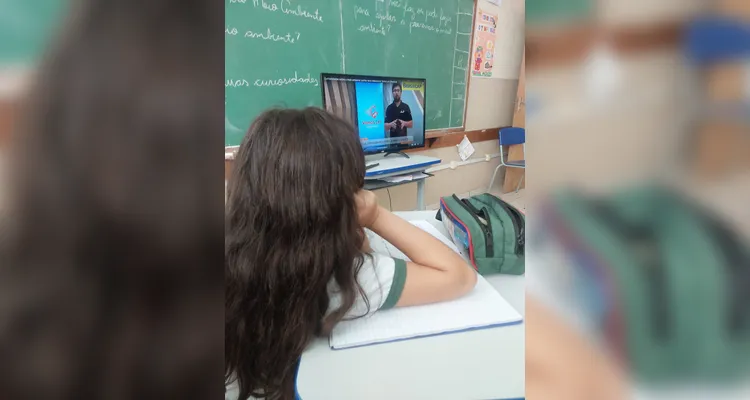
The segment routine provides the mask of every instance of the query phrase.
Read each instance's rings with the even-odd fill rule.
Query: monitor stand
[[[394,151],[392,152],[385,152],[383,158],[387,157],[388,155],[395,154],[400,155],[408,159],[410,156],[406,154],[401,151]]]

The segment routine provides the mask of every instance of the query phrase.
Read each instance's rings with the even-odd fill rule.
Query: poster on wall
[[[475,26],[474,41],[472,48],[471,60],[472,64],[472,76],[483,77],[491,77],[494,63],[497,25],[498,18],[497,14],[487,13],[478,7]]]

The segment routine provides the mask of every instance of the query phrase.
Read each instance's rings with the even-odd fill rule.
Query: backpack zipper
[[[513,225],[516,236],[516,245],[515,254],[520,255],[525,253],[525,224],[523,218],[518,210],[492,195],[488,196],[494,203],[498,204],[505,209],[507,213],[510,217]],[[478,199],[476,199],[484,204],[487,204]]]
[[[666,283],[667,277],[664,270],[664,259],[658,246],[655,233],[652,229],[633,226],[625,221],[611,209],[609,204],[596,200],[590,202],[591,207],[595,214],[600,217],[613,228],[613,233],[621,238],[642,270],[645,284],[651,298],[650,311],[653,338],[658,342],[665,343],[671,336],[671,315]]]
[[[492,232],[482,223],[478,217],[478,210],[471,204],[460,199],[455,195],[452,195],[453,199],[459,203],[475,220],[479,226],[484,236],[485,240],[485,258],[494,257],[494,247],[492,237]],[[489,221],[489,218],[486,219]]]
[[[729,285],[728,291],[729,303],[726,311],[726,328],[731,335],[735,336],[743,333],[747,327],[750,317],[747,306],[750,301],[750,262],[743,253],[741,245],[733,231],[721,223],[715,217],[699,212],[701,218],[705,221],[716,240],[722,253],[725,257],[725,263],[728,275],[727,281]],[[697,207],[691,207],[694,211]]]

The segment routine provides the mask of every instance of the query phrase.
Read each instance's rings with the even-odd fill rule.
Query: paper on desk
[[[497,327],[519,323],[524,319],[482,276],[478,275],[476,286],[469,294],[453,301],[419,306],[406,307],[380,311],[365,318],[343,321],[335,326],[329,340],[329,344],[332,349],[342,349],[443,334],[483,328]],[[455,245],[428,221],[409,221],[414,225],[432,235],[458,253]],[[377,248],[384,245],[396,249],[381,238],[368,231],[373,249],[380,252]],[[402,255],[401,259],[408,259]]]
[[[393,183],[403,182],[406,181],[410,181],[413,179],[411,175],[403,175],[401,176],[396,176],[386,177],[382,178],[382,180]]]
[[[427,175],[423,173],[419,172],[420,173],[417,173],[405,175],[386,177],[382,178],[382,180],[393,183],[416,180],[421,179],[427,177]]]
[[[453,301],[417,306],[397,308],[379,311],[367,317],[343,321],[335,326],[329,338],[329,344],[332,349],[342,349],[416,338],[459,332],[484,328],[499,327],[521,323],[523,318],[482,276],[478,274],[476,287],[466,295]]]
[[[409,258],[394,246],[372,232],[367,230],[368,241],[369,240],[372,250],[383,255],[388,254],[390,257],[410,261]],[[417,220],[408,222],[423,230],[436,238],[446,245],[452,250],[460,254],[460,253],[456,246],[452,241],[426,220]]]
[[[410,223],[430,234],[442,242],[450,248],[457,253],[460,253],[453,241],[444,235],[436,228],[432,224],[425,220],[418,220],[416,221],[410,221]]]
[[[465,134],[463,139],[458,146],[458,151],[460,158],[465,161],[476,151],[466,135]]]

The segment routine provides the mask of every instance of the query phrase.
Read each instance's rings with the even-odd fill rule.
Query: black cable
[[[392,204],[391,195],[389,189],[390,188],[386,188],[389,199],[389,211],[393,212],[392,208]]]

